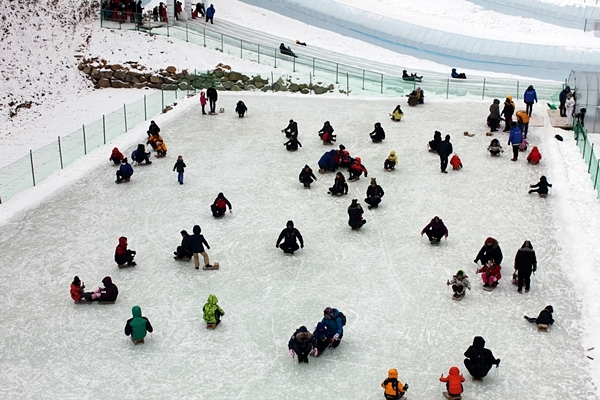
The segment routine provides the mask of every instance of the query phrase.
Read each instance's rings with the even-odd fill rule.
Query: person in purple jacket
[[[448,230],[441,219],[436,215],[430,222],[427,226],[425,226],[421,232],[421,235],[426,234],[428,237],[430,242],[435,244],[439,243],[442,237],[448,237]]]

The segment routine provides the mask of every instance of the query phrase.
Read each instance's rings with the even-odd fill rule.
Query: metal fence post
[[[124,110],[124,118],[125,132],[129,131],[128,130],[127,121],[126,109],[126,105],[125,103],[123,108]]]
[[[169,25],[168,20],[166,25],[167,29],[167,37],[171,36],[170,35],[169,30]]]
[[[312,74],[314,77],[315,73],[315,59],[313,56],[312,61]]]
[[[362,85],[362,90],[365,90],[365,71],[363,68]]]
[[[144,113],[145,121],[147,121],[147,104],[146,95],[144,95]]]
[[[296,57],[294,57],[293,60],[293,72],[295,72],[295,63]]]
[[[224,41],[223,34],[221,34],[221,52],[224,52]]]
[[[274,92],[274,78],[272,70],[271,72],[271,82],[272,92]]]
[[[240,39],[240,58],[244,59],[243,58],[243,39]]]
[[[446,99],[448,99],[449,91],[449,78],[447,78],[447,86],[446,95]]]
[[[203,28],[203,46],[206,47],[206,30],[207,29]]]
[[[61,141],[60,136],[58,136],[58,140],[59,156],[60,161],[61,169],[64,169],[62,154]]]
[[[339,82],[338,75],[339,67],[339,63],[336,63],[336,84],[340,83]]]
[[[165,90],[161,89],[161,102],[162,106],[161,111],[164,110],[165,106],[164,105],[164,91]]]
[[[583,31],[586,32],[587,24],[587,17],[584,22],[584,27]]]
[[[585,151],[587,140],[586,141],[584,137],[583,145],[582,158],[583,160],[585,157]]]
[[[594,143],[592,143],[592,146],[590,152],[590,158],[588,168],[588,173],[590,173],[592,159],[592,155],[594,155]]]
[[[347,71],[346,75],[347,81],[347,89],[346,91],[348,97],[349,95],[349,74]]]
[[[102,116],[103,128],[103,139],[105,145],[106,143],[106,128],[105,119],[105,115]]]
[[[598,174],[600,171],[600,162],[597,162],[597,168],[595,178],[594,185],[594,189],[596,189],[597,185],[598,178]]]
[[[85,125],[82,125],[83,142],[84,150],[84,155],[88,154],[87,153],[86,135],[85,130]]]
[[[277,68],[277,51],[275,51],[274,54],[274,68]]]
[[[257,47],[257,55],[258,59],[257,63],[261,64],[260,63],[260,44],[258,44]]]
[[[186,32],[185,30],[186,34],[186,42],[189,42],[188,37],[188,25],[187,23],[185,24]]]
[[[482,99],[483,100],[485,96],[485,86],[486,80],[484,77],[483,84]]]
[[[383,82],[384,78],[383,74],[381,74],[381,94],[383,94]]]
[[[517,81],[517,92],[516,99],[519,100],[519,83],[521,82]]]
[[[32,152],[32,150],[30,150],[30,161],[32,173],[33,186],[36,186],[35,174],[34,167]]]

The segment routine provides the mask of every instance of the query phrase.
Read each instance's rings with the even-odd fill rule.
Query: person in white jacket
[[[575,104],[575,99],[572,93],[567,94],[567,99],[565,103],[565,104],[567,119],[567,124],[568,126],[572,126],[573,122],[573,115]]]

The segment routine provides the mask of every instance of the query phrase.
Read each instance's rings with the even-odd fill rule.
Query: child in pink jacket
[[[205,106],[207,102],[206,96],[204,91],[203,90],[200,94],[200,102],[202,109],[202,114],[205,115],[206,115],[205,108]]]

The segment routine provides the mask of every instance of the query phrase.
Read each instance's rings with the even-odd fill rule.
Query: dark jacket
[[[363,226],[362,220],[363,210],[360,204],[356,204],[356,206],[350,205],[348,208],[349,221],[348,222],[349,226],[353,228],[359,228]]]
[[[380,198],[384,196],[384,190],[378,185],[372,186],[374,185],[369,185],[366,192],[367,198],[372,197],[380,197]]]
[[[344,177],[339,178],[336,176],[333,187],[330,190],[331,192],[336,194],[338,193],[347,194],[348,192],[348,186],[346,182]]]
[[[133,318],[130,318],[127,322],[124,330],[125,334],[135,340],[140,340],[145,337],[147,332],[153,332],[153,328],[148,319],[142,316],[141,308],[137,305],[132,307],[132,312]]]
[[[321,136],[325,133],[333,134],[334,130],[334,128],[329,124],[324,124],[323,128],[317,132],[321,135],[319,136]]]
[[[500,111],[499,107],[500,101],[499,99],[494,99],[492,104],[489,109],[490,111],[489,119],[490,118],[491,118],[499,120],[500,118]]]
[[[559,100],[561,103],[565,103],[567,96],[567,95],[570,91],[570,86],[566,86],[565,89],[562,90],[559,95]]]
[[[473,341],[473,343],[464,354],[466,358],[464,362],[471,375],[475,377],[485,377],[493,365],[499,365],[500,360],[495,358],[490,350],[485,348],[485,341],[481,336],[476,336]]]
[[[116,301],[118,294],[118,290],[117,286],[112,283],[112,279],[108,276],[102,280],[102,282],[105,286],[105,287],[101,294],[100,301],[104,301],[109,302]]]
[[[343,333],[343,325],[341,317],[339,315],[339,311],[334,308],[333,311],[333,315],[331,319],[328,319],[325,315],[321,322],[323,322],[327,328],[328,331],[333,335],[337,334],[341,336]]]
[[[219,193],[213,204],[217,209],[221,209],[225,211],[226,207],[228,207],[230,211],[232,208],[231,204],[228,200],[223,194],[224,193]]]
[[[236,113],[241,114],[245,113],[247,110],[247,106],[241,101],[239,101],[236,106],[236,110],[235,108]]]
[[[430,149],[437,152],[437,148],[440,143],[442,142],[441,133],[442,132],[436,131],[435,131],[433,140],[429,142],[429,145]]]
[[[184,167],[185,169],[186,165],[183,160],[184,159],[178,159],[174,165],[173,169],[175,172],[175,170],[179,173],[185,172],[184,171]]]
[[[156,123],[155,122],[151,122],[147,132],[148,132],[149,135],[158,134],[160,133],[160,129]]]
[[[453,153],[453,147],[451,143],[450,144],[450,139],[449,135],[447,135],[444,141],[440,142],[437,147],[436,152],[441,156],[448,156]]]
[[[385,140],[385,133],[382,127],[381,126],[377,126],[370,134],[371,139],[375,142],[379,142],[383,140]]]
[[[216,101],[218,100],[218,93],[216,89],[214,88],[208,88],[206,93],[209,100]],[[208,15],[208,9],[207,11],[207,17]]]
[[[298,134],[298,129],[297,122],[290,122],[286,128],[283,131],[286,135],[288,138],[295,135],[297,136]]]
[[[324,323],[320,322],[319,322],[313,333],[313,338],[316,343],[323,342],[329,342],[332,338],[333,335],[330,333]]]
[[[436,223],[435,219],[437,218],[433,218],[428,225],[425,226],[422,231],[422,234],[426,232],[427,231],[431,231],[432,235],[433,233],[435,237],[440,237],[446,235],[448,235],[448,231],[447,228],[441,219],[438,216],[438,220]]]
[[[330,151],[323,154],[318,163],[318,164],[321,169],[328,170],[334,170],[335,168],[334,158],[336,155],[336,150],[330,150]]]
[[[510,102],[506,101],[505,101],[503,110],[502,111],[501,115],[504,115],[505,119],[512,119],[515,109],[513,105]]]
[[[537,192],[540,194],[548,194],[548,187],[552,187],[552,184],[550,184],[545,176],[542,176],[537,184],[533,185],[530,185],[531,188],[538,188]]]
[[[302,352],[307,353],[312,349],[314,344],[314,340],[313,335],[309,332],[305,326],[300,326],[291,337],[288,343],[288,348],[294,350],[298,352],[298,350]]]
[[[514,264],[514,268],[519,271],[519,276],[529,277],[532,271],[535,272],[537,268],[537,261],[535,252],[532,247],[530,241],[526,240],[516,254]]]
[[[536,319],[536,323],[538,324],[542,324],[547,325],[553,324],[554,320],[552,314],[553,310],[551,306],[549,306],[542,310]]]
[[[203,235],[200,234],[201,230],[200,226],[195,225],[193,229],[193,234],[191,238],[190,245],[190,251],[193,253],[200,253],[204,252],[204,245],[210,250],[210,247],[205,239]]]
[[[211,4],[207,10],[206,8],[206,17],[211,18],[213,17],[215,13],[215,9],[213,5]]]
[[[290,139],[286,142],[285,141],[284,146],[286,146],[286,150],[291,151],[299,150],[298,149],[298,147],[302,147],[302,145],[297,138],[297,135],[292,135]]]
[[[493,259],[497,265],[501,265],[503,257],[501,249],[499,246],[498,241],[492,238],[492,245],[488,246],[486,241],[480,250],[476,257],[474,262],[481,261],[482,265],[486,264],[488,260]]]
[[[277,240],[277,244],[279,244],[282,240],[286,243],[296,243],[297,239],[300,243],[302,247],[303,245],[303,240],[302,236],[298,230],[296,228],[292,227],[286,227],[286,228],[282,230]]]
[[[132,167],[129,163],[125,162],[127,163],[122,163],[119,168],[119,170],[124,178],[131,177],[131,176],[133,173],[134,172]]]
[[[186,233],[182,238],[181,243],[181,247],[186,250],[190,251],[191,247],[191,242],[192,236]]]
[[[309,184],[313,182],[313,180],[316,181],[317,179],[314,174],[311,168],[306,165],[305,166],[301,171],[299,175],[299,181],[302,183],[309,183]],[[307,166],[308,167],[308,171],[306,171]]]

